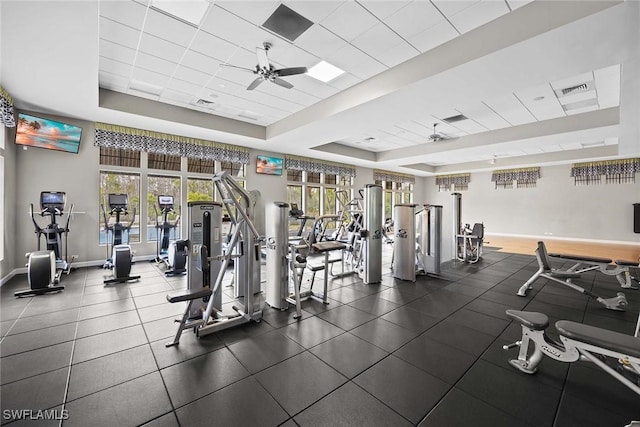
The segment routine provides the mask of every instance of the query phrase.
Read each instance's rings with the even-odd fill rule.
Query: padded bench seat
[[[640,261],[638,262],[631,261],[625,260],[616,260],[615,263],[620,266],[625,266],[636,267],[640,268]]]
[[[543,330],[547,328],[549,324],[548,316],[542,313],[536,312],[532,312],[512,310],[506,310],[506,316],[533,330]]]
[[[171,303],[194,300],[195,299],[210,297],[213,291],[209,288],[204,287],[200,289],[188,289],[170,294],[167,294],[166,297],[167,301]]]
[[[556,328],[560,334],[571,339],[607,349],[633,357],[640,358],[640,338],[613,331],[569,321],[562,320],[555,323]]]
[[[575,261],[580,261],[589,263],[604,264],[609,264],[613,262],[612,260],[607,258],[591,257],[583,256],[579,255],[565,254],[549,253],[548,256],[552,257],[557,258]]]

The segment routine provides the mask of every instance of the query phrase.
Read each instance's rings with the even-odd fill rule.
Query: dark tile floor
[[[26,277],[16,277],[0,289],[2,424],[23,425],[22,421],[12,421],[7,410],[30,409],[34,419],[40,409],[56,409],[65,426],[191,425],[240,426],[315,425],[390,426],[413,425],[436,426],[622,426],[640,418],[640,398],[597,368],[581,362],[568,365],[545,358],[538,373],[531,377],[513,369],[507,362],[518,350],[503,351],[501,346],[519,339],[520,329],[503,314],[509,308],[546,312],[552,320],[569,319],[632,334],[640,307],[640,291],[626,291],[630,304],[626,313],[608,311],[574,291],[540,279],[526,298],[515,296],[516,291],[536,269],[535,257],[496,252],[487,247],[482,261],[474,265],[446,263],[441,278],[420,277],[416,283],[397,281],[390,276],[389,253],[385,253],[382,284],[365,286],[356,275],[330,281],[330,305],[305,301],[302,320],[293,319],[292,310],[284,312],[265,307],[263,321],[240,326],[199,339],[187,330],[178,347],[164,348],[177,329],[174,320],[185,306],[166,303],[165,293],[186,287],[186,277],[166,278],[153,263],[137,263],[132,269],[143,278],[137,282],[104,287],[101,269],[79,269],[62,279],[67,288],[61,293],[17,300],[12,292],[27,286]],[[614,277],[591,273],[578,283],[610,297],[620,290]],[[60,420],[38,420],[37,425],[60,425]],[[319,273],[316,288],[323,283]]]

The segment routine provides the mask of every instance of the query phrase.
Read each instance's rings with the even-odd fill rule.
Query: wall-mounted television
[[[281,176],[283,172],[283,158],[258,155],[257,157],[256,172],[260,174],[264,174]]]
[[[59,122],[22,113],[19,112],[15,144],[30,147],[42,148],[70,153],[78,154],[81,138],[82,128],[72,125]]]

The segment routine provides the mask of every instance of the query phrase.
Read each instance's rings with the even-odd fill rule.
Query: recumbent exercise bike
[[[19,297],[44,294],[63,290],[64,286],[59,284],[62,273],[70,274],[72,259],[69,263],[67,254],[69,225],[73,210],[73,204],[68,212],[65,227],[60,227],[56,220],[56,216],[63,217],[66,200],[65,192],[43,191],[40,195],[40,216],[49,216],[51,220],[50,224],[43,228],[39,226],[34,217],[34,206],[30,203],[30,215],[35,228],[35,232],[37,239],[37,251],[25,254],[28,258],[27,269],[30,289],[15,292],[15,296]],[[46,250],[41,250],[41,239],[44,235],[46,242]],[[62,235],[64,239],[64,258],[62,247]]]
[[[103,269],[113,269],[113,277],[104,280],[104,285],[115,283],[122,283],[133,280],[137,280],[141,276],[131,276],[132,256],[131,246],[128,243],[130,230],[135,220],[136,212],[134,207],[132,218],[129,224],[125,225],[120,222],[120,217],[128,215],[128,194],[108,194],[109,216],[115,215],[115,223],[110,226],[104,205],[101,204],[107,238],[107,259],[104,264]],[[110,232],[112,237],[112,245],[111,257],[109,257],[109,236]],[[127,244],[123,243],[125,233],[127,236]]]

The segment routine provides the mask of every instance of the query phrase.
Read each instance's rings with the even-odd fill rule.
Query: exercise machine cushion
[[[554,270],[548,273],[551,277],[562,279],[580,278],[581,274],[580,273],[565,271],[560,271]]]
[[[311,245],[314,251],[320,253],[329,251],[345,249],[346,248],[346,244],[336,241],[326,241],[322,242],[318,242]]]
[[[209,288],[202,288],[200,289],[189,289],[171,294],[167,294],[166,298],[168,302],[173,303],[192,300],[202,298],[208,297],[212,295],[212,290]]]
[[[575,261],[581,261],[589,263],[604,264],[608,264],[612,263],[612,260],[607,258],[590,257],[578,255],[567,254],[563,254],[549,253],[548,255],[551,257],[570,260]]]
[[[506,316],[533,330],[543,330],[547,328],[549,324],[548,316],[542,313],[536,312],[532,312],[512,310],[506,310]]]
[[[568,338],[627,355],[633,357],[640,358],[640,338],[605,329],[600,328],[564,320],[555,323],[556,328],[560,334]]]
[[[629,261],[625,260],[616,260],[615,263],[620,266],[625,266],[636,267],[640,268],[640,262]]]

